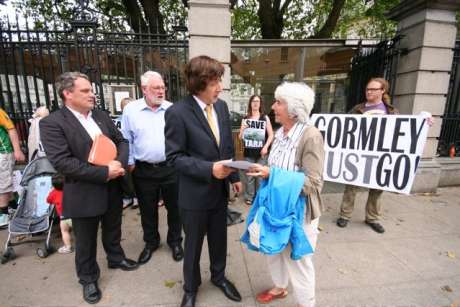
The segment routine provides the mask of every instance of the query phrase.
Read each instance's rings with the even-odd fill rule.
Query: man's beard
[[[162,104],[162,102],[166,99],[162,98],[158,98],[156,97],[152,99],[152,104],[157,105],[157,106]]]

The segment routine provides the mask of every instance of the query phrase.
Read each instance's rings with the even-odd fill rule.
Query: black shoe
[[[126,271],[132,271],[137,269],[139,265],[138,263],[133,260],[126,258],[121,261],[117,263],[111,262],[108,263],[108,267],[111,269],[120,269]]]
[[[171,247],[172,253],[172,258],[176,261],[181,261],[184,257],[184,253],[183,249],[181,245],[176,245]]]
[[[225,296],[231,300],[238,302],[240,302],[242,299],[240,294],[236,288],[230,281],[225,278],[224,278],[222,282],[218,283],[212,283],[216,286],[220,289],[221,289]]]
[[[148,246],[146,245],[142,252],[140,254],[138,260],[138,264],[141,265],[142,265],[148,262],[152,256],[152,255],[159,247],[159,243],[158,245],[152,246]]]
[[[365,223],[371,227],[375,232],[380,233],[384,233],[385,231],[385,230],[381,224],[377,222],[370,222],[366,221]]]
[[[195,307],[196,295],[196,293],[184,293],[182,301],[180,307]]]
[[[95,304],[99,302],[102,296],[100,289],[98,287],[97,282],[87,284],[83,285],[83,297],[86,302],[90,304]]]
[[[347,226],[348,222],[348,220],[343,218],[341,218],[337,219],[337,223],[336,221],[337,226],[343,228]]]

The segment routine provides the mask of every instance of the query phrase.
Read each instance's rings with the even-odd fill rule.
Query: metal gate
[[[0,107],[6,111],[14,122],[19,133],[22,145],[25,149],[28,132],[27,121],[38,106],[45,106],[52,111],[60,107],[55,85],[55,78],[65,71],[79,71],[90,76],[97,99],[96,104],[98,108],[112,112],[117,112],[115,91],[120,90],[137,99],[142,95],[140,88],[140,75],[147,70],[155,70],[162,74],[168,89],[167,94],[169,100],[174,101],[185,94],[185,87],[181,71],[188,58],[188,44],[183,27],[176,27],[177,31],[170,34],[151,33],[117,32],[99,28],[96,22],[81,18],[64,25],[49,22],[42,30],[30,29],[27,21],[23,26],[18,22],[2,21],[0,29]],[[78,16],[88,16],[82,13]]]
[[[396,71],[399,61],[400,55],[404,54],[405,50],[400,48],[399,44],[402,37],[403,36],[399,35],[392,39],[381,41],[380,43],[372,47],[363,46],[359,45],[355,55],[352,58],[350,77],[350,83],[348,87],[347,110],[349,110],[354,106],[365,101],[365,88],[369,79],[376,77],[383,77],[389,82],[390,88],[390,97],[393,96],[396,77]]]
[[[450,78],[445,110],[444,114],[442,117],[442,124],[440,136],[438,138],[438,149],[437,151],[439,156],[460,156],[460,41],[456,41],[456,45],[454,49],[454,53]]]

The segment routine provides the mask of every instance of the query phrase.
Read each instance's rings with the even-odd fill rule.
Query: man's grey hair
[[[141,86],[147,86],[147,85],[152,78],[158,78],[162,80],[163,80],[162,75],[157,72],[153,71],[147,71],[140,77],[141,81]]]
[[[284,82],[276,88],[275,93],[275,99],[283,101],[287,103],[288,111],[289,116],[297,121],[301,123],[306,123],[312,110],[314,105],[315,95],[314,91],[307,85],[303,83],[297,82]]]
[[[85,74],[78,72],[66,72],[57,77],[56,86],[59,97],[64,101],[64,97],[63,92],[64,90],[73,91],[74,85],[75,87],[75,82],[78,78],[82,78],[87,80],[90,81],[89,77]]]

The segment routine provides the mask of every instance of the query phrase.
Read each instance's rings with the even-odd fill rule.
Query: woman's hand
[[[268,153],[268,149],[267,146],[264,146],[261,150],[261,151],[260,153],[262,158],[265,158],[266,157]]]
[[[270,168],[268,166],[264,166],[259,164],[253,164],[248,170],[248,171],[246,174],[249,176],[260,177],[265,179],[269,177],[270,172]]]

